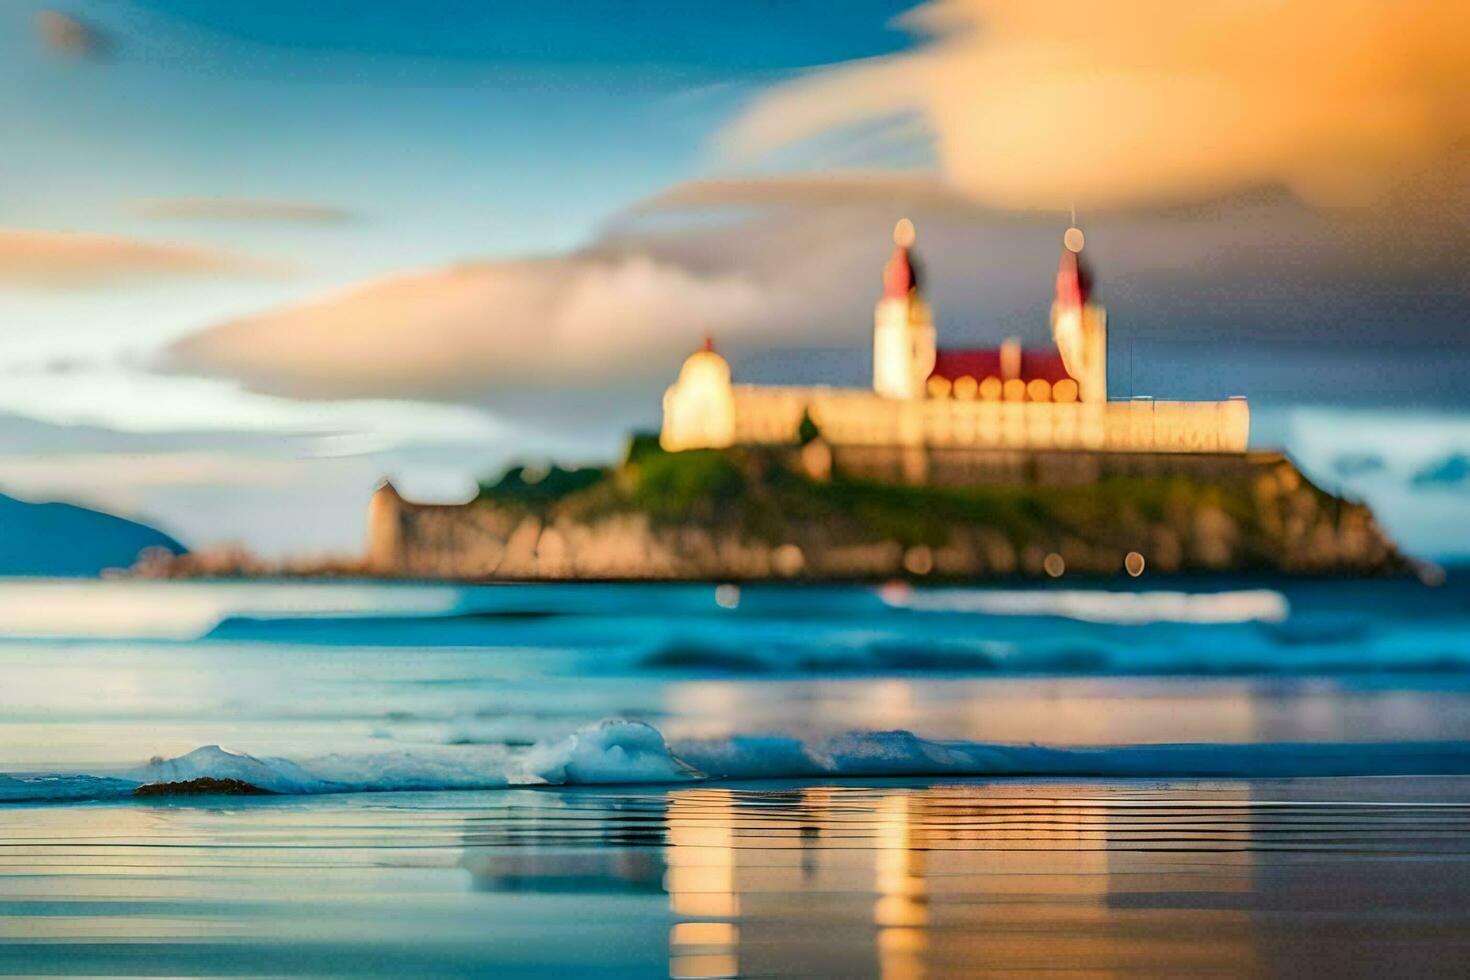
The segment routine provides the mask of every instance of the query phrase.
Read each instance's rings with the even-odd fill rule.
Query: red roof
[[[908,249],[899,244],[895,249],[884,269],[884,295],[888,298],[907,298],[911,290],[917,288],[917,276]]]
[[[990,376],[1002,378],[1000,348],[989,349],[954,349],[937,351],[935,367],[930,376],[942,378],[951,382],[967,375],[979,382]],[[1026,383],[1039,378],[1053,384],[1071,377],[1065,369],[1061,355],[1055,351],[1041,350],[1022,350],[1019,378]]]
[[[1056,300],[1063,305],[1071,307],[1080,307],[1086,304],[1090,297],[1092,283],[1090,273],[1079,254],[1064,246],[1056,279]]]

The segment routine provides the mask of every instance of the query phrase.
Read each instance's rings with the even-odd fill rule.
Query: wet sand
[[[0,809],[0,972],[8,974],[319,974],[557,976],[933,976],[1045,971],[1172,975],[1463,975],[1470,966],[1470,777],[1247,781],[895,781],[418,793],[21,807]]]

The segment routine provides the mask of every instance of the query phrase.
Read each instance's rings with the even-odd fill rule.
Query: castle
[[[1249,429],[1249,407],[1244,398],[1202,402],[1160,401],[1145,397],[1110,402],[1107,385],[1107,330],[1105,309],[1092,298],[1092,280],[1082,257],[1083,233],[1074,226],[1065,233],[1050,320],[1055,350],[1028,350],[1012,339],[993,349],[940,349],[930,306],[924,301],[914,253],[915,227],[905,218],[894,229],[895,248],[883,271],[883,292],[874,312],[872,390],[823,386],[771,386],[733,383],[729,366],[710,343],[689,357],[664,396],[660,444],[668,451],[798,443],[807,418],[832,449],[903,447],[924,452],[956,450],[1084,451],[1130,453],[1245,453]]]
[[[994,349],[941,349],[913,250],[914,226],[900,220],[874,315],[872,388],[734,384],[729,364],[709,344],[688,358],[664,397],[659,449],[636,437],[618,466],[529,478],[518,468],[465,504],[435,505],[405,501],[390,484],[380,487],[370,504],[368,568],[376,574],[525,580],[638,579],[739,581],[771,579],[872,580],[932,574],[957,580],[999,575],[1140,572],[1144,563],[1163,572],[1265,567],[1295,570],[1377,571],[1396,567],[1397,554],[1365,508],[1331,498],[1313,486],[1280,453],[1248,453],[1249,408],[1244,398],[1209,401],[1109,400],[1107,320],[1082,257],[1083,235],[1073,227],[1064,236],[1050,317],[1053,349],[1028,350],[1011,340]],[[1014,488],[1032,488],[1024,513],[980,503],[1016,500]],[[1129,481],[1127,495],[1094,493],[1092,489],[1115,477]],[[735,451],[718,458],[680,455],[698,449]],[[694,505],[670,502],[685,492],[703,495]],[[735,479],[739,492],[717,491]]]

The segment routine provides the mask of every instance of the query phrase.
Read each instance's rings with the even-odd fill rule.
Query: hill
[[[186,549],[172,537],[143,524],[98,511],[63,503],[30,503],[0,493],[0,575],[63,577],[88,577],[100,575],[104,570],[129,568],[143,551],[156,548],[178,555]]]
[[[1315,486],[1282,454],[1127,454],[1121,453],[929,454],[922,483],[879,477],[904,460],[830,453],[820,442],[806,447],[751,447],[666,453],[642,439],[618,467],[538,470],[514,467],[463,506],[410,504],[386,486],[373,501],[370,565],[377,574],[412,577],[551,579],[881,580],[898,577],[968,580],[1016,576],[1119,575],[1135,551],[1150,572],[1282,572],[1296,574],[1381,574],[1405,571],[1409,566],[1363,504],[1338,498]]]

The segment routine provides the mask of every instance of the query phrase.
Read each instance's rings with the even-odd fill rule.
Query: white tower
[[[1084,402],[1105,402],[1107,398],[1107,357],[1106,312],[1102,306],[1091,301],[1091,277],[1081,257],[1085,237],[1079,228],[1068,228],[1064,236],[1064,245],[1056,281],[1056,298],[1050,311],[1053,337],[1067,371],[1078,383],[1079,399]]]
[[[923,397],[927,381],[935,366],[936,348],[935,331],[929,306],[920,298],[917,271],[909,253],[916,237],[912,222],[905,218],[898,222],[894,230],[895,249],[884,270],[884,294],[875,307],[873,385],[876,393],[887,398],[912,399]]]
[[[666,390],[663,403],[663,422],[659,444],[667,451],[708,448],[726,448],[735,441],[735,406],[729,365],[714,349],[712,340],[707,338],[704,347],[687,358],[675,383]]]

